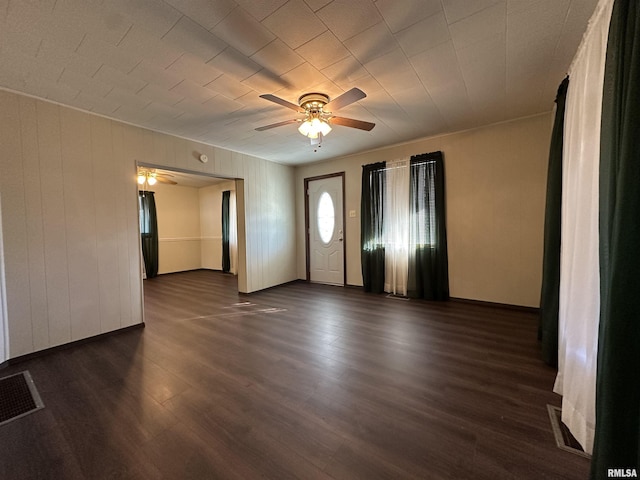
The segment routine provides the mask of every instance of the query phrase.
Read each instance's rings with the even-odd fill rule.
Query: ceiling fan
[[[365,98],[366,94],[358,88],[353,88],[331,101],[328,95],[321,93],[308,93],[299,97],[298,105],[271,94],[260,95],[261,98],[291,109],[304,116],[301,118],[288,120],[256,128],[258,132],[281,126],[300,122],[299,132],[310,139],[312,145],[320,145],[323,136],[328,134],[331,130],[331,125],[339,125],[369,131],[375,127],[374,123],[333,115],[332,112]]]
[[[158,173],[155,169],[151,169],[139,167],[138,170],[137,181],[139,185],[146,185],[152,186],[157,183],[161,183],[175,185],[178,183],[167,177],[172,177],[174,176],[166,173]]]

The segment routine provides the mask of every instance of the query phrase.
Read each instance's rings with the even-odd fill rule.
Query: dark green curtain
[[[158,273],[158,236],[156,206],[155,205],[154,192],[146,191],[139,191],[139,213],[142,251],[144,260],[146,277],[151,278],[156,277]]]
[[[383,215],[385,180],[385,175],[386,161],[363,166],[362,177],[361,206],[361,258],[364,289],[368,292],[382,293],[384,289],[385,255],[383,240]]]
[[[570,77],[566,77],[559,86],[556,98],[556,109],[550,148],[548,166],[544,234],[543,268],[540,307],[539,341],[541,339],[542,359],[549,365],[557,367],[558,363],[558,322],[560,277],[561,221],[562,175],[564,121],[567,90]]]
[[[606,56],[602,111],[600,155],[600,314],[596,395],[596,428],[591,470],[591,479],[605,479],[610,468],[634,469],[640,475],[640,323],[640,4],[635,0],[616,0],[613,6]]]
[[[222,268],[223,272],[230,272],[230,246],[229,239],[230,221],[229,216],[230,208],[230,191],[223,191],[222,196]]]
[[[408,297],[431,300],[445,300],[449,298],[448,259],[446,229],[444,163],[441,151],[411,157],[410,168],[410,236],[408,280]]]

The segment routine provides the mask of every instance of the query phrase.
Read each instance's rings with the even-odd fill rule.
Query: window
[[[323,192],[318,202],[317,215],[317,226],[320,238],[324,244],[328,244],[331,240],[333,236],[335,225],[335,211],[333,202],[328,192]]]

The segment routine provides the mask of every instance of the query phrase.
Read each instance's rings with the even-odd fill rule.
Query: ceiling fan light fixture
[[[298,130],[301,134],[310,138],[318,138],[318,134],[320,133],[324,136],[328,134],[332,130],[329,124],[323,119],[317,117],[311,119],[307,119],[299,126]]]
[[[143,185],[145,183],[146,179],[146,175],[142,174],[138,174],[137,178],[137,182],[139,185]]]
[[[150,175],[147,177],[147,181],[150,186],[156,185],[157,181],[155,177],[156,176]]]

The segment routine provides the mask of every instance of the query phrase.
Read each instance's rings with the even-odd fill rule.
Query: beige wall
[[[0,195],[2,231],[5,290],[3,320],[6,324],[7,359],[139,323],[143,320],[141,261],[137,201],[136,162],[238,179],[238,212],[244,212],[239,227],[239,289],[245,292],[255,291],[296,279],[295,240],[294,173],[292,168],[246,155],[143,129],[17,94],[0,91]],[[203,152],[211,159],[204,165],[196,158]]]
[[[542,257],[542,246],[547,163],[552,119],[550,113],[468,131],[431,138],[371,152],[296,168],[297,269],[299,278],[306,278],[303,186],[305,178],[336,172],[345,172],[345,220],[347,284],[362,285],[360,254],[360,201],[362,164],[391,160],[405,156],[442,150],[445,162],[450,288],[452,297],[534,307],[539,306]],[[349,217],[349,210],[356,210],[356,217]]]
[[[177,185],[157,184],[152,187],[156,204],[158,227],[159,252],[158,259],[158,274],[200,269],[201,265],[201,251],[200,206],[198,188]]]

